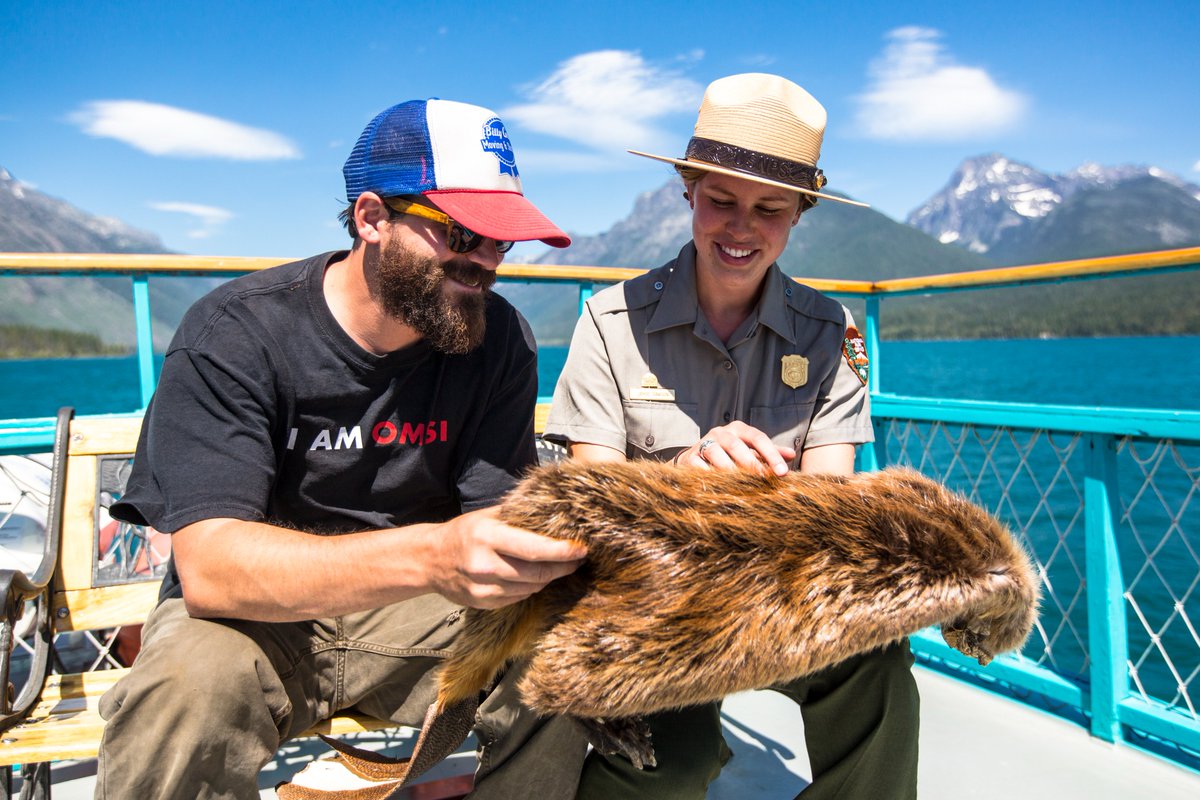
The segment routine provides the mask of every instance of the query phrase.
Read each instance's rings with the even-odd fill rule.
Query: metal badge
[[[675,398],[675,391],[661,387],[657,378],[653,373],[646,373],[641,380],[641,385],[630,390],[630,399],[655,401],[674,402]]]
[[[782,382],[791,388],[795,389],[806,384],[808,380],[809,361],[806,357],[795,354],[782,356]]]

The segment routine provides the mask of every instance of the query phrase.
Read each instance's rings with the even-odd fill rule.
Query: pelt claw
[[[642,717],[626,717],[613,719],[580,718],[579,722],[584,728],[593,747],[598,751],[606,755],[617,754],[626,756],[637,769],[657,766],[651,739],[651,732],[648,725]]]

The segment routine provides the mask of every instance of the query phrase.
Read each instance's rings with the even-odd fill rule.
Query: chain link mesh
[[[945,483],[1002,518],[1034,559],[1044,593],[1039,622],[1019,657],[1086,685],[1089,665],[1083,480],[1086,468],[1086,439],[1082,434],[966,424],[890,419],[885,424],[888,463],[912,467]],[[1200,702],[1200,461],[1200,444],[1126,437],[1117,441],[1118,507],[1116,534],[1124,580],[1129,654],[1127,669],[1131,692],[1197,719]]]

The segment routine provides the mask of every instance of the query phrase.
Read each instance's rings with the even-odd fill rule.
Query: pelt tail
[[[438,709],[445,709],[487,688],[507,663],[530,653],[545,624],[542,618],[541,600],[536,595],[497,610],[485,612],[473,609],[467,611],[464,629],[458,640],[470,646],[459,646],[443,665],[439,680]]]

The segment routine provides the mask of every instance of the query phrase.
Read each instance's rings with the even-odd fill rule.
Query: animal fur
[[[537,469],[503,503],[500,516],[511,524],[554,537],[586,542],[589,555],[584,567],[526,600],[495,611],[469,610],[463,632],[440,677],[439,706],[444,708],[479,692],[512,659],[530,660],[520,686],[524,701],[537,712],[608,721],[716,700],[740,690],[776,686],[939,623],[947,642],[986,663],[995,653],[1020,647],[1034,623],[1039,592],[1031,562],[1001,523],[982,509],[917,472],[895,469],[846,477],[792,473],[783,478],[682,468],[645,461],[594,466],[569,461]]]

